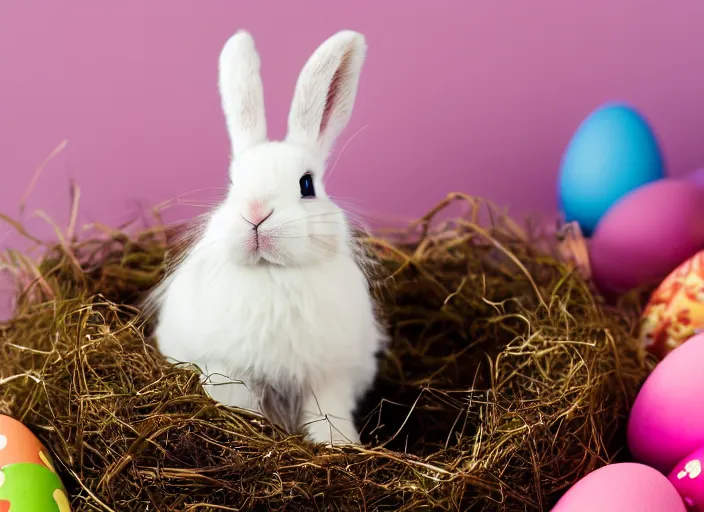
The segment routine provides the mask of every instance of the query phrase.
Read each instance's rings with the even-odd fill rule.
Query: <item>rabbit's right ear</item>
[[[225,43],[219,59],[219,89],[227,126],[232,146],[232,155],[234,159],[248,148],[266,141],[266,124],[263,89],[260,73],[260,59],[255,47],[253,39],[247,31],[239,31]]]
[[[323,158],[327,157],[336,138],[345,127],[350,119],[356,96],[361,70],[366,54],[366,44],[364,35],[354,31],[342,30],[325,41],[311,56],[299,75],[289,115],[287,140],[310,148]]]

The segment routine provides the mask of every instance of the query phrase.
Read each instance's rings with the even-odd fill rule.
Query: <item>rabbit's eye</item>
[[[299,181],[301,194],[302,198],[315,198],[315,192],[312,175],[310,173],[306,173],[301,177]]]

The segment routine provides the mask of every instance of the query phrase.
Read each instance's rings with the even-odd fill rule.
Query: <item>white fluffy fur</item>
[[[254,41],[249,33],[241,31],[229,39],[221,52],[219,60],[219,89],[231,142],[233,155],[240,153],[253,146],[266,141],[266,123],[262,80],[260,76],[260,60],[255,48]]]
[[[360,442],[351,417],[360,397],[370,388],[377,371],[376,356],[387,338],[377,321],[365,273],[358,263],[346,215],[325,193],[322,179],[325,161],[335,139],[349,121],[366,48],[363,35],[342,30],[320,46],[301,71],[291,108],[286,141],[267,142],[259,59],[250,35],[240,31],[227,42],[220,57],[220,89],[234,156],[230,169],[231,186],[225,200],[211,213],[197,242],[150,296],[158,311],[156,338],[161,353],[175,361],[196,363],[210,378],[207,387],[212,397],[224,404],[262,412],[251,385],[256,378],[275,383],[297,382],[303,386],[302,413],[298,422],[312,441],[337,444]],[[259,228],[260,236],[269,240],[256,251],[252,248],[252,225],[245,220],[253,200],[274,213]],[[306,171],[313,174],[317,198],[302,199],[298,181]]]

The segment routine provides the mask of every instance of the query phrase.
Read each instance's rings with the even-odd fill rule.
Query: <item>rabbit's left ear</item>
[[[264,103],[263,86],[260,74],[260,59],[255,47],[253,39],[247,31],[239,31],[226,42],[219,58],[219,88],[234,158],[249,148],[266,141],[266,124]]]
[[[287,141],[308,147],[323,159],[327,157],[337,136],[346,126],[351,116],[357,92],[359,79],[366,52],[365,38],[362,34],[352,31],[341,31],[332,36],[315,51],[304,67],[298,79],[288,120]]]

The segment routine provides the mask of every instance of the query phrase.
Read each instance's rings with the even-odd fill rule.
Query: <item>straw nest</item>
[[[0,327],[0,412],[22,419],[53,452],[76,511],[393,510],[461,510],[502,511],[546,510],[580,477],[620,455],[625,416],[650,365],[634,338],[638,306],[611,308],[600,303],[572,257],[579,254],[579,239],[552,245],[550,237],[540,239],[481,201],[455,193],[409,229],[365,240],[388,272],[375,283],[394,340],[375,389],[358,413],[366,446],[340,449],[315,446],[279,430],[261,418],[215,404],[205,395],[194,371],[168,365],[154,349],[136,305],[144,292],[156,282],[170,253],[163,228],[132,235],[117,231],[85,242],[62,240],[35,263],[18,253],[7,253],[4,260],[22,287],[14,318]],[[471,205],[469,212],[451,221],[435,221],[437,213],[454,200]]]

